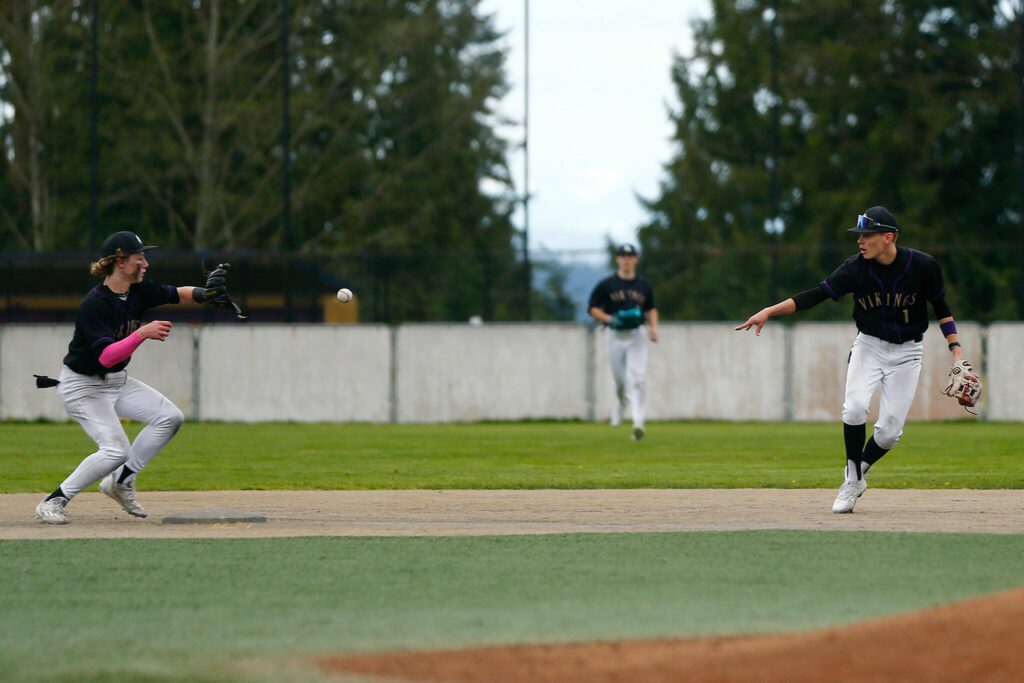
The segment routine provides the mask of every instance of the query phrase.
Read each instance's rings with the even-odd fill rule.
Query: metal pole
[[[524,140],[523,144],[524,160],[524,182],[523,205],[524,218],[522,242],[522,256],[524,272],[525,318],[528,321],[532,319],[532,277],[529,253],[529,242],[530,220],[529,207],[530,195],[529,172],[529,30],[529,0],[524,0]]]
[[[283,252],[284,258],[283,281],[285,312],[285,320],[290,323],[293,318],[293,307],[290,277],[290,256],[292,247],[291,224],[291,207],[290,194],[291,188],[290,95],[289,4],[288,0],[281,0],[282,44],[282,125],[281,136],[282,158],[282,214],[281,219]]]
[[[1018,280],[1018,293],[1017,304],[1019,317],[1024,319],[1024,0],[1020,1],[1018,9],[1018,29],[1019,33],[1018,54],[1019,118],[1018,138],[1016,147],[1018,182],[1018,209],[1019,235]]]
[[[91,71],[90,97],[91,101],[90,140],[90,171],[91,175],[90,196],[90,224],[89,245],[90,249],[96,246],[99,232],[99,217],[98,198],[100,190],[98,126],[99,112],[98,80],[99,38],[99,0],[92,0]]]
[[[779,80],[778,27],[778,0],[773,0],[773,10],[770,28],[771,33],[770,40],[770,73],[772,96],[770,141],[771,149],[770,186],[770,210],[773,221],[778,221],[779,215],[778,188],[778,174],[780,138],[779,131],[780,122],[779,113],[779,107],[781,99]],[[775,235],[779,238],[779,223],[774,222]]]
[[[779,246],[782,240],[783,225],[781,221],[778,194],[778,173],[780,150],[780,122],[779,111],[781,100],[779,80],[778,25],[779,4],[778,0],[772,0],[772,16],[770,26],[770,73],[772,96],[770,142],[771,150],[770,185],[769,190],[770,212],[773,240],[771,261],[772,265],[772,300],[779,299]]]
[[[291,213],[290,190],[291,181],[290,118],[290,95],[289,4],[288,0],[281,0],[282,30],[282,120],[281,141],[283,160],[282,199],[282,241],[285,251],[291,251]]]

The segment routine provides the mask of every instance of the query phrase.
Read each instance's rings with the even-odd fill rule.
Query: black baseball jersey
[[[610,315],[638,307],[643,313],[655,309],[654,293],[650,284],[645,278],[638,276],[630,280],[623,279],[617,273],[599,281],[592,291],[589,300],[588,310],[595,307]],[[643,316],[639,316],[639,324],[643,322]]]
[[[154,307],[180,301],[177,288],[145,280],[140,283],[132,284],[124,300],[101,283],[83,298],[76,312],[74,335],[63,363],[75,372],[86,375],[103,375],[125,369],[130,358],[108,369],[99,363],[99,356],[109,344],[122,340],[141,326],[143,312]]]
[[[896,259],[890,265],[883,265],[874,260],[868,260],[859,254],[846,260],[820,285],[834,301],[849,293],[853,295],[853,317],[859,331],[892,343],[900,343],[920,339],[928,326],[927,301],[944,301],[945,290],[940,267],[930,254],[898,246]]]

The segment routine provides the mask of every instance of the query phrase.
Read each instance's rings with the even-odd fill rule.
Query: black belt
[[[908,343],[911,341],[918,343],[922,342],[923,339],[923,335],[918,335],[912,340],[904,340],[896,341],[881,337],[859,330],[858,331],[886,342],[896,344]]]

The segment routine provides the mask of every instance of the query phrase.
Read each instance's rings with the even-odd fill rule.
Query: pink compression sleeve
[[[109,368],[129,358],[132,354],[141,344],[144,340],[138,334],[132,333],[120,341],[110,344],[104,348],[99,357],[99,362],[105,367]]]

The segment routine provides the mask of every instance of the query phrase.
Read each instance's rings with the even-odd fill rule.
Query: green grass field
[[[1024,536],[836,533],[765,531],[720,533],[612,534],[455,538],[305,538],[219,541],[133,540],[0,542],[0,670],[5,681],[129,681],[261,680],[240,674],[240,667],[275,670],[268,680],[286,680],[285,662],[303,654],[375,649],[444,647],[491,643],[538,642],[762,632],[819,627],[929,606],[1020,585]]]
[[[630,442],[626,428],[614,430],[604,424],[539,422],[535,423],[440,425],[300,424],[187,424],[143,474],[147,490],[220,490],[520,488],[804,488],[837,486],[845,461],[838,424],[687,423],[653,423],[644,442]],[[925,488],[1024,488],[1024,460],[1020,456],[1024,423],[949,422],[908,424],[902,442],[872,470],[872,487]],[[95,447],[76,424],[5,424],[0,432],[0,492],[50,491]]]
[[[200,683],[311,681],[317,676],[301,666],[302,655],[359,650],[761,632],[813,628],[911,610],[1023,585],[1024,535],[913,534],[841,532],[750,531],[721,533],[660,533],[437,538],[309,538],[238,540],[78,540],[0,541],[0,679],[20,683],[47,681]],[[465,425],[188,424],[144,473],[146,490],[689,487],[835,487],[842,467],[841,432],[836,424],[653,423],[644,442],[631,443],[627,431],[600,424],[538,423]],[[872,487],[908,488],[1024,488],[1024,425],[957,422],[909,424],[902,443],[872,472]],[[0,492],[45,492],[53,489],[93,446],[76,424],[5,424],[0,431]]]

